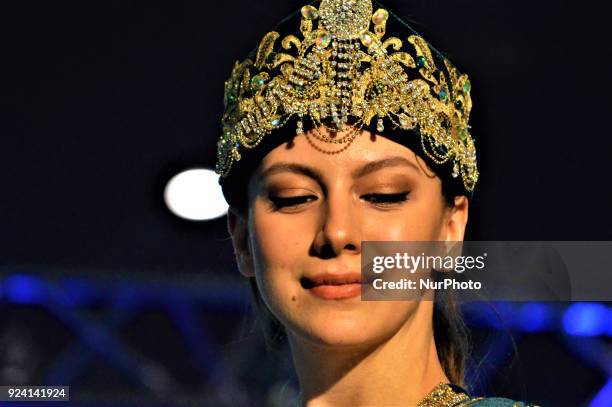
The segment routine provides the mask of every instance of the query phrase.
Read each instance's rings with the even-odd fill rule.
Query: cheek
[[[307,230],[311,230],[309,221],[302,216],[285,215],[274,212],[270,212],[260,204],[255,204],[251,217],[252,221],[250,227],[256,265],[263,275],[270,270],[275,270],[279,271],[299,268],[298,262],[308,251],[309,243]]]
[[[306,237],[306,233],[296,233],[296,230],[305,230],[296,226],[297,217],[284,218],[277,213],[271,213],[263,210],[258,211],[256,205],[251,217],[252,221],[250,228],[255,275],[261,295],[267,307],[277,319],[284,323],[292,318],[288,316],[295,312],[294,299],[298,297],[301,286],[298,278],[304,268],[302,262],[304,258]]]
[[[295,258],[295,254],[299,251],[304,241],[304,235],[296,232],[296,230],[303,230],[292,221],[282,217],[271,214],[263,214],[259,217],[256,213],[253,218],[252,231],[252,241],[257,254],[267,267],[286,268],[288,259]]]
[[[442,212],[440,207],[424,202],[410,202],[403,210],[388,212],[383,212],[379,215],[370,219],[369,223],[369,231],[367,239],[372,240],[415,241],[419,240],[424,241],[438,240],[441,231],[442,221]]]

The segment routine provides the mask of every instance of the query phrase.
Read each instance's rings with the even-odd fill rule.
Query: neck
[[[309,407],[337,406],[396,405],[400,402],[404,405],[417,405],[439,382],[449,382],[439,362],[434,339],[432,324],[433,303],[421,301],[412,316],[395,334],[383,341],[368,346],[350,347],[324,345],[290,334],[289,338],[294,362],[302,390],[304,404]]]

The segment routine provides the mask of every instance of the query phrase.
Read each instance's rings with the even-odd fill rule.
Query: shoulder
[[[449,383],[440,383],[417,405],[420,407],[439,406],[458,407],[539,407],[534,404],[522,402],[500,397],[476,397],[470,396],[467,390],[460,386]]]
[[[492,397],[490,398],[473,398],[467,403],[460,406],[489,407],[537,407],[533,404],[526,404],[526,403],[505,398],[497,397]]]

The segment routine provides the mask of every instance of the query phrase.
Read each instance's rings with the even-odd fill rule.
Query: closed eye
[[[408,197],[409,192],[400,192],[402,193],[384,194],[367,194],[362,196],[362,199],[366,200],[374,204],[383,205],[381,206],[387,205],[391,205],[400,203],[406,201]]]
[[[296,207],[305,203],[316,200],[318,198],[314,195],[295,196],[289,197],[280,197],[271,195],[269,198],[273,205],[276,209],[280,209],[290,207]]]
[[[319,198],[314,195],[309,195],[285,197],[274,196],[270,195],[269,198],[275,209],[290,208],[295,208],[306,203],[317,200]],[[389,206],[407,201],[409,192],[400,192],[402,193],[386,194],[364,194],[361,198],[371,203],[381,206]]]

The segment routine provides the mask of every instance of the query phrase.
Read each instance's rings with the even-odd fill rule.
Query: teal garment
[[[481,397],[471,396],[465,388],[451,383],[441,383],[433,389],[419,405],[425,406],[464,407],[537,407],[533,404],[516,401],[507,398],[499,397]]]
[[[469,406],[486,407],[528,407],[531,405],[524,404],[526,403],[514,401],[510,399],[497,397],[493,397],[491,398],[487,398],[468,404]]]

